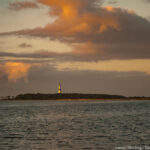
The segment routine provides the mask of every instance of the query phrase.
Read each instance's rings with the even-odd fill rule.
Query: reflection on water
[[[116,149],[116,147],[121,146],[146,146],[150,145],[150,101],[134,101],[130,102],[112,101],[48,101],[5,101],[7,102],[2,101],[0,104],[0,150],[73,150],[81,150],[79,149],[88,150],[99,150],[103,149],[108,150]]]

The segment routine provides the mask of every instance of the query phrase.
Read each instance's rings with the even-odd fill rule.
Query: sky
[[[150,0],[60,0],[1,0],[0,3],[0,96],[15,95],[22,93],[58,93],[58,83],[61,82],[62,86],[62,92],[67,93],[87,93],[110,94],[115,94],[129,96],[150,96],[150,37]]]

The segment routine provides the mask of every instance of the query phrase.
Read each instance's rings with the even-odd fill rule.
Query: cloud
[[[96,3],[96,0],[92,1],[88,0],[80,0],[82,1],[76,0],[69,0],[71,1],[64,0],[60,1],[50,0],[52,1],[44,0],[38,0],[39,3],[43,4],[52,8],[49,15],[53,15],[58,17],[54,23],[46,25],[44,28],[38,28],[31,30],[23,30],[19,32],[13,32],[15,33],[22,34],[26,34],[38,36],[48,36],[56,38],[68,38],[69,41],[68,35],[70,38],[76,36],[80,33],[84,33],[84,34],[93,32],[95,30],[96,34],[98,31],[98,33],[102,32],[108,28],[112,28],[118,31],[120,27],[119,24],[115,18],[114,16],[113,19],[111,14],[111,16],[107,15],[107,10],[105,9],[96,8],[94,4],[95,1]],[[97,27],[96,28],[96,29],[93,28]]]
[[[143,72],[147,74],[148,75],[150,75],[150,61],[149,59],[145,60],[136,59],[134,60],[111,60],[107,61],[89,62],[83,62],[71,61],[59,63],[57,63],[56,67],[58,70],[62,70],[62,71],[67,69],[68,70],[87,70],[100,71],[104,71],[108,72],[109,71],[114,72],[112,71],[119,72]]]
[[[91,70],[93,71],[81,70],[69,70],[61,71],[57,70],[51,65],[46,65],[48,66],[41,67],[37,69],[36,67],[32,68],[29,73],[28,76],[28,82],[26,83],[25,84],[23,80],[21,80],[15,84],[13,83],[7,83],[7,82],[6,78],[0,78],[0,87],[1,95],[14,95],[22,93],[38,93],[36,92],[45,93],[57,93],[58,83],[60,81],[62,85],[62,89],[63,93],[87,93],[118,94],[129,96],[129,95],[136,96],[134,95],[146,96],[150,96],[149,90],[150,84],[150,76],[144,73],[138,72],[123,72],[101,71],[97,71]]]
[[[120,59],[145,59],[150,58],[150,47],[149,43],[150,39],[150,22],[147,20],[137,15],[132,11],[124,9],[109,6],[107,7],[103,7],[97,4],[99,2],[96,0],[63,0],[59,1],[55,0],[37,0],[38,3],[45,5],[50,8],[49,14],[56,17],[56,20],[52,23],[47,24],[45,27],[40,27],[33,29],[16,31],[7,33],[1,33],[1,35],[24,35],[37,36],[42,38],[44,37],[48,37],[52,40],[57,40],[65,42],[70,45],[71,45],[73,49],[72,52],[64,53],[63,56],[67,56],[73,59],[82,60],[91,60],[95,61],[99,60]],[[54,58],[55,55],[60,56],[59,54],[55,53]]]
[[[150,3],[150,0],[141,0],[148,3]]]
[[[31,48],[32,46],[32,45],[25,43],[23,43],[18,46],[21,48]]]
[[[19,53],[5,52],[0,52],[0,57],[5,57],[20,58],[53,58],[58,56],[59,57],[64,55],[66,54],[61,54],[53,52],[49,52],[44,50],[40,50],[30,53]]]
[[[19,2],[9,3],[9,9],[14,10],[19,10],[33,8],[38,8],[39,7],[36,3],[28,1],[21,1],[23,2]]]
[[[118,1],[116,0],[109,0],[108,3],[112,5],[118,3]]]
[[[28,74],[28,73],[31,68],[31,65],[29,64],[27,64],[19,62],[7,62],[4,64],[0,64],[0,71],[2,75],[1,77],[5,75],[7,76],[9,81],[11,82],[15,82],[20,79],[24,79],[26,82]]]
[[[86,49],[87,52],[82,54],[82,52],[78,47],[79,52],[75,51],[77,53],[72,54],[66,53],[57,53],[46,51],[40,50],[42,51],[37,51],[33,53],[19,53],[21,54],[15,53],[7,53],[1,52],[0,55],[3,56],[12,58],[9,60],[4,60],[0,62],[6,62],[15,59],[15,62],[18,58],[18,62],[20,61],[29,64],[31,64],[32,68],[34,66],[41,66],[39,65],[40,63],[43,68],[43,66],[48,64],[52,64],[55,69],[58,70],[65,71],[66,69],[71,71],[80,70],[89,70],[98,71],[125,72],[143,72],[149,75],[150,75],[150,59],[139,59],[111,60],[110,59],[103,61],[99,61],[97,58],[97,61],[94,61],[96,56],[94,55],[93,57],[93,51],[91,51],[91,45],[90,42],[87,46],[83,46],[81,49]]]

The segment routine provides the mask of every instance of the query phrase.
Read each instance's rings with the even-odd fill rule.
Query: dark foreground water
[[[128,149],[133,149],[142,150],[139,148],[146,149],[150,149],[150,101],[134,101],[130,102],[124,101],[123,102],[119,101],[5,101],[7,102],[1,101],[0,104],[0,150],[98,150],[105,149],[103,150]]]

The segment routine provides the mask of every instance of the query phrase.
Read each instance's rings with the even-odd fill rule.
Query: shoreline
[[[128,97],[120,95],[100,94],[93,94],[75,93],[65,93],[61,94],[55,93],[51,94],[41,93],[26,93],[24,94],[20,94],[16,96],[12,96],[2,97],[0,101],[24,101],[31,101],[29,100],[36,101],[40,101],[45,100],[52,101],[50,100],[57,101],[90,101],[94,100],[97,101],[127,101],[136,100],[141,101],[146,100],[150,100],[150,97],[144,97],[146,96],[139,97],[141,96],[136,96]]]
[[[150,101],[150,99],[138,99],[134,98],[136,99],[1,99],[0,101]]]

